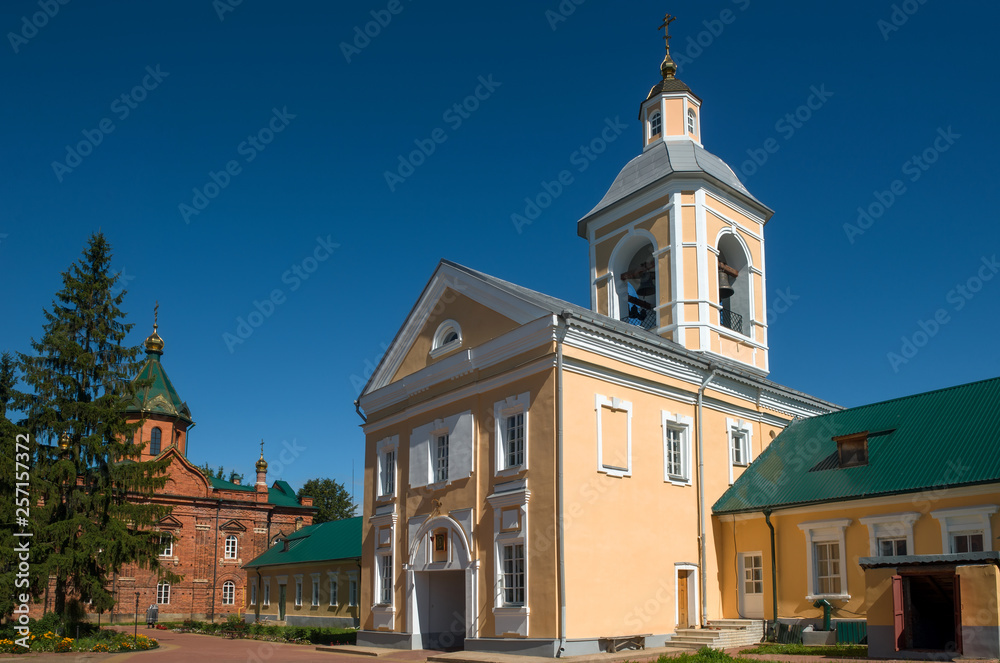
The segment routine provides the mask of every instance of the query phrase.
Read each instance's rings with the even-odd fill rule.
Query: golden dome
[[[259,472],[266,472],[268,465],[267,461],[263,458],[263,454],[262,452],[259,459],[256,463],[256,470]]]
[[[158,326],[157,322],[158,314],[158,301],[154,307],[154,319],[153,332],[145,341],[145,346],[148,353],[163,354],[164,341],[157,333]]]
[[[64,450],[69,449],[70,443],[68,434],[63,433],[60,438],[59,447]]]

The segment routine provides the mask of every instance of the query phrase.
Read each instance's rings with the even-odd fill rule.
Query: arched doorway
[[[467,535],[461,525],[449,516],[436,516],[428,519],[419,527],[410,542],[409,563],[406,570],[407,588],[407,630],[413,635],[413,648],[450,650],[463,649],[465,637],[476,637],[477,630],[476,609],[476,594],[478,562],[472,561]]]

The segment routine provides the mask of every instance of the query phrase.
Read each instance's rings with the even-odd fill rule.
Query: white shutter
[[[410,437],[409,460],[409,484],[411,488],[426,486],[429,482],[430,434],[434,424],[429,424],[413,429]]]
[[[471,476],[473,467],[474,451],[474,418],[471,410],[445,419],[450,431],[449,472],[451,479],[459,479]]]

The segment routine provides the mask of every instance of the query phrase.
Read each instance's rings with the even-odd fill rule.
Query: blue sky
[[[0,75],[5,82],[0,170],[1,349],[27,351],[65,271],[98,228],[109,237],[128,290],[125,304],[136,345],[150,332],[153,305],[158,299],[165,368],[195,417],[189,457],[251,474],[261,437],[273,460],[284,443],[301,450],[279,473],[294,486],[319,475],[361,485],[364,441],[352,403],[441,257],[588,306],[587,243],[576,236],[576,221],[596,204],[621,167],[641,150],[638,106],[658,77],[663,44],[656,29],[665,10],[675,14],[673,52],[682,78],[703,100],[702,132],[705,147],[731,164],[755,196],[777,211],[766,228],[772,380],[841,404],[854,405],[999,375],[1000,349],[990,341],[998,328],[997,129],[993,30],[1000,8],[986,3],[884,2],[794,3],[730,0],[617,3],[575,0],[501,3],[212,0],[130,3],[9,0],[0,11]],[[549,206],[519,232],[512,219],[565,168],[575,176]],[[573,155],[611,121],[626,125],[622,134],[584,167]],[[239,321],[262,309],[257,327],[238,343]],[[434,143],[411,173],[399,160]],[[478,91],[471,113],[453,109]]]

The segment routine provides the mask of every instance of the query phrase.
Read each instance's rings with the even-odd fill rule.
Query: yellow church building
[[[750,193],[728,165],[705,149],[701,129],[702,100],[678,78],[668,49],[659,81],[640,104],[641,152],[623,168],[602,199],[576,225],[589,250],[590,307],[556,299],[448,261],[441,261],[359,398],[366,439],[359,644],[402,648],[449,647],[550,656],[581,654],[625,646],[656,646],[669,642],[738,644],[761,639],[764,605],[745,605],[741,620],[732,620],[719,578],[726,573],[715,546],[731,523],[712,517],[711,507],[791,421],[839,410],[836,406],[768,380],[768,340],[764,229],[773,212]],[[711,621],[718,629],[697,630]]]

